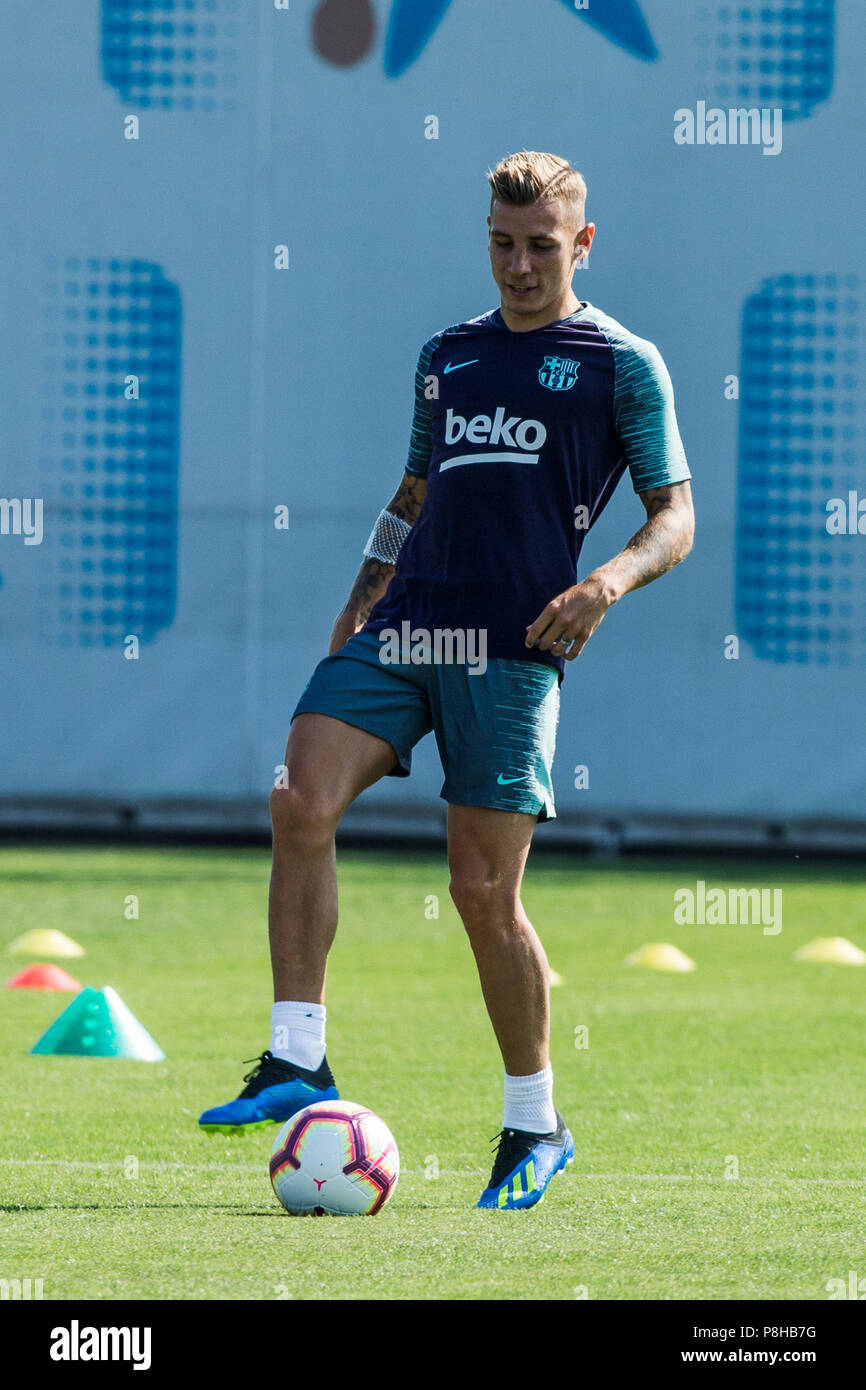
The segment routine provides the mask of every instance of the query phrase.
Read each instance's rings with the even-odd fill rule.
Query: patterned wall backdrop
[[[58,626],[61,643],[115,647],[130,633],[146,643],[173,621],[176,602],[181,336],[179,293],[153,264],[66,257],[58,268],[49,263],[45,315],[43,464],[58,501],[46,534],[43,588],[47,600],[42,612],[49,627]]]
[[[863,402],[857,276],[784,276],[768,281],[746,303],[743,318],[741,374],[739,512],[737,567],[737,609],[739,628],[760,657],[777,662],[862,664],[866,649],[866,548],[859,544],[861,536],[833,525],[838,513],[849,510],[849,496],[864,476],[864,452],[857,428]]]
[[[0,241],[0,641],[4,657],[0,824],[88,819],[261,827],[293,706],[327,644],[376,514],[395,490],[407,455],[417,351],[433,332],[498,304],[486,249],[487,169],[512,149],[552,149],[584,172],[597,233],[589,267],[574,278],[578,294],[660,347],[673,381],[699,518],[696,547],[684,566],[618,604],[565,675],[554,782],[558,816],[539,836],[661,834],[732,837],[833,824],[838,838],[866,824],[866,750],[860,737],[866,657],[866,475],[863,446],[863,309],[857,252],[864,214],[860,54],[866,41],[866,6],[811,0],[281,0],[6,0],[0,18],[6,69]],[[417,747],[411,780],[386,779],[366,792],[345,825],[442,826],[441,772],[432,737]],[[584,545],[582,574],[620,549],[644,518],[626,479]]]
[[[702,78],[710,82],[713,99],[716,103],[782,108],[787,119],[809,117],[818,103],[828,100],[833,84],[835,0],[761,0],[757,3],[701,5],[699,14],[702,26],[698,35],[702,53],[698,68]]]
[[[116,88],[122,99],[144,109],[201,111],[234,110],[237,23],[233,17],[237,12],[239,0],[102,0],[100,57],[105,80]]]

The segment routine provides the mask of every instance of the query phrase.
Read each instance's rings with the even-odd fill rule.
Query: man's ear
[[[583,248],[586,255],[588,255],[590,250],[592,241],[594,237],[595,228],[595,224],[586,223],[581,230],[581,234],[589,228],[592,227],[592,233],[589,239],[589,245],[585,245]]]

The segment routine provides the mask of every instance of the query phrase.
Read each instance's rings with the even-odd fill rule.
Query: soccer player
[[[326,959],[338,924],[334,833],[347,806],[382,775],[408,777],[414,744],[433,729],[444,771],[451,895],[464,924],[504,1066],[504,1119],[491,1177],[477,1205],[499,1210],[532,1207],[574,1155],[574,1141],[554,1102],[549,1051],[549,966],[520,899],[521,883],[535,823],[555,817],[551,775],[564,664],[576,659],[614,602],[665,573],[691,550],[693,531],[690,476],[677,426],[671,381],[657,349],[572,292],[572,274],[590,250],[596,228],[585,220],[586,183],[567,160],[524,150],[503,160],[489,173],[489,251],[500,307],[435,333],[419,352],[409,456],[402,482],[373,528],[350,598],[334,623],[328,656],[319,661],[293,713],[286,755],[288,785],[272,792],[273,850],[269,927],[274,986],[271,1041],[238,1098],[201,1115],[202,1128],[234,1133],[285,1120],[306,1104],[338,1095],[325,1054]],[[646,521],[619,554],[575,582],[581,544],[627,469],[646,511]]]

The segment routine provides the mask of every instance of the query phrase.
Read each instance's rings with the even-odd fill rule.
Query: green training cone
[[[87,986],[76,996],[31,1049],[32,1054],[116,1057],[145,1061],[164,1061],[165,1054],[111,987],[106,986],[101,992]]]

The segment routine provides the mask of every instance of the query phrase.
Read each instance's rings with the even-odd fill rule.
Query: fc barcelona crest
[[[538,378],[541,384],[549,389],[557,391],[570,389],[576,381],[580,362],[574,359],[555,356],[545,356],[543,366],[539,369]]]

